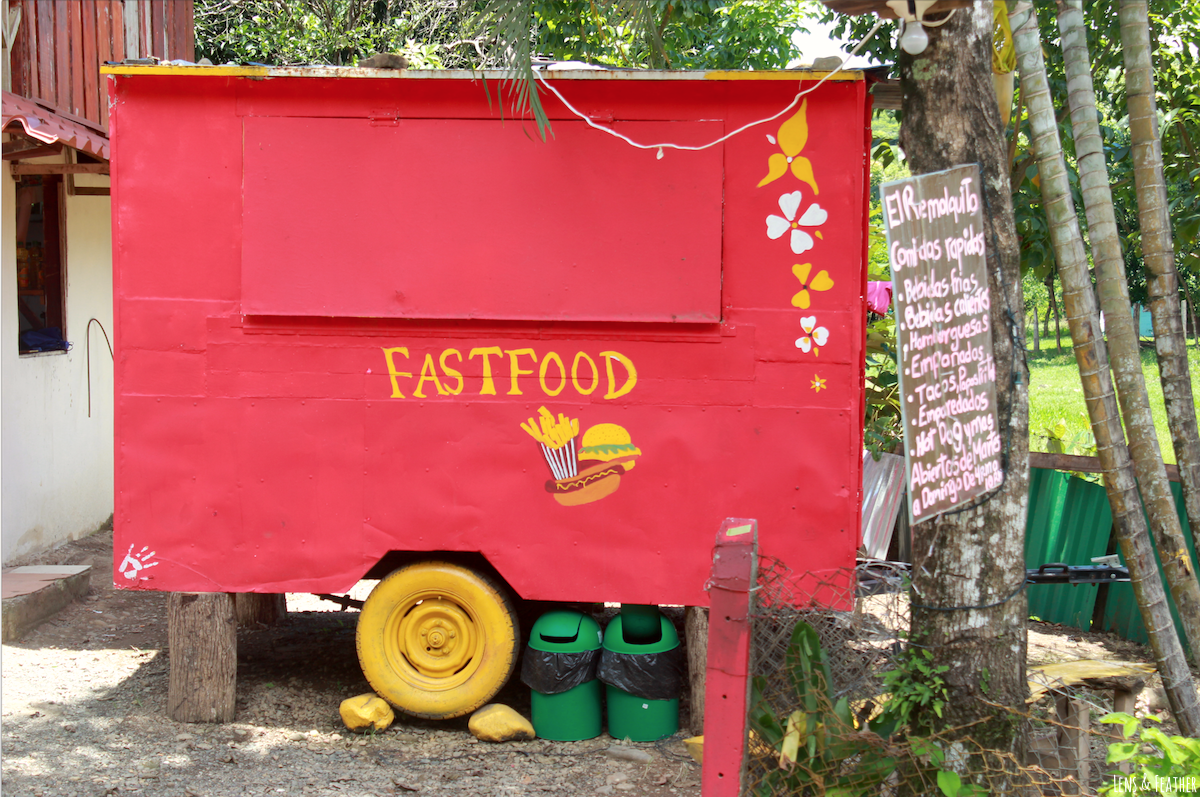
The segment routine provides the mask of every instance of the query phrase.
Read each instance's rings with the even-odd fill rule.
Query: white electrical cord
[[[611,135],[624,141],[631,146],[640,149],[657,149],[659,158],[663,156],[662,149],[671,149],[689,151],[699,151],[715,146],[755,126],[776,120],[793,109],[804,96],[820,87],[825,81],[842,70],[845,60],[856,55],[859,51],[874,35],[883,24],[883,20],[879,19],[868,33],[839,65],[820,79],[816,84],[805,90],[798,92],[790,104],[774,115],[751,122],[709,143],[697,146],[681,145],[667,142],[654,144],[642,144],[610,128],[595,122],[589,117],[578,110],[538,71],[534,73],[541,84],[557,97],[567,109],[593,128]]]

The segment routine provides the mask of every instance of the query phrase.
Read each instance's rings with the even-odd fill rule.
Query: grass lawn
[[[1061,436],[1067,454],[1095,454],[1090,448],[1093,443],[1078,371],[1068,336],[1064,336],[1064,347],[1061,353],[1055,352],[1051,335],[1048,348],[1044,338],[1041,353],[1027,352],[1030,375],[1030,451],[1048,451],[1047,429],[1055,427],[1061,421],[1065,423],[1065,431]],[[1170,464],[1176,461],[1168,429],[1157,362],[1153,346],[1144,340],[1141,356],[1152,411],[1164,460]],[[1193,343],[1187,346],[1193,395],[1200,401],[1200,347]]]

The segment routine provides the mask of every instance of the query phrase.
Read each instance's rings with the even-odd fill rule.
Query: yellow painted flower
[[[823,389],[827,389],[826,380],[818,375],[814,375],[811,383],[811,387],[814,391],[819,393]]]
[[[800,154],[807,142],[809,132],[806,118],[807,100],[805,100],[798,111],[780,125],[777,138],[767,135],[770,141],[779,145],[781,152],[770,155],[768,163],[768,173],[757,186],[761,187],[781,177],[790,170],[795,177],[811,187],[814,195],[819,194],[819,189],[813,173],[813,168],[810,160]]]
[[[794,274],[801,284],[801,290],[793,296],[791,301],[792,305],[801,309],[808,309],[811,304],[810,291],[827,291],[835,285],[826,270],[821,270],[809,280],[812,269],[812,263],[795,264],[792,268]]]

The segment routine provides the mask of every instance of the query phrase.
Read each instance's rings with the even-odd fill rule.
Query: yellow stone
[[[536,735],[531,722],[511,708],[501,704],[488,704],[476,711],[471,717],[468,724],[471,734],[484,741],[497,742],[527,740],[534,739]]]
[[[692,737],[683,740],[688,753],[698,764],[703,764],[703,757],[704,735]]]
[[[378,732],[386,730],[394,720],[394,712],[387,702],[372,693],[367,693],[342,701],[339,709],[342,720],[349,730],[359,733]]]

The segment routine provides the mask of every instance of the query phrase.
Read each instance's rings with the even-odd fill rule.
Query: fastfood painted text
[[[462,394],[474,382],[478,383],[477,395],[497,395],[497,381],[507,388],[506,395],[525,395],[523,388],[530,391],[534,375],[539,389],[547,396],[556,397],[569,387],[579,395],[588,396],[604,385],[603,399],[614,399],[630,393],[637,384],[637,370],[630,358],[616,351],[601,351],[596,359],[582,351],[576,352],[569,362],[553,350],[540,356],[533,348],[503,349],[497,346],[471,348],[465,352],[456,348],[446,348],[437,355],[431,352],[411,355],[407,347],[382,348],[392,388],[391,398],[406,398],[405,388],[416,398]],[[478,376],[464,376],[462,369],[465,362],[477,365]],[[419,357],[421,362],[419,372],[414,369]]]

